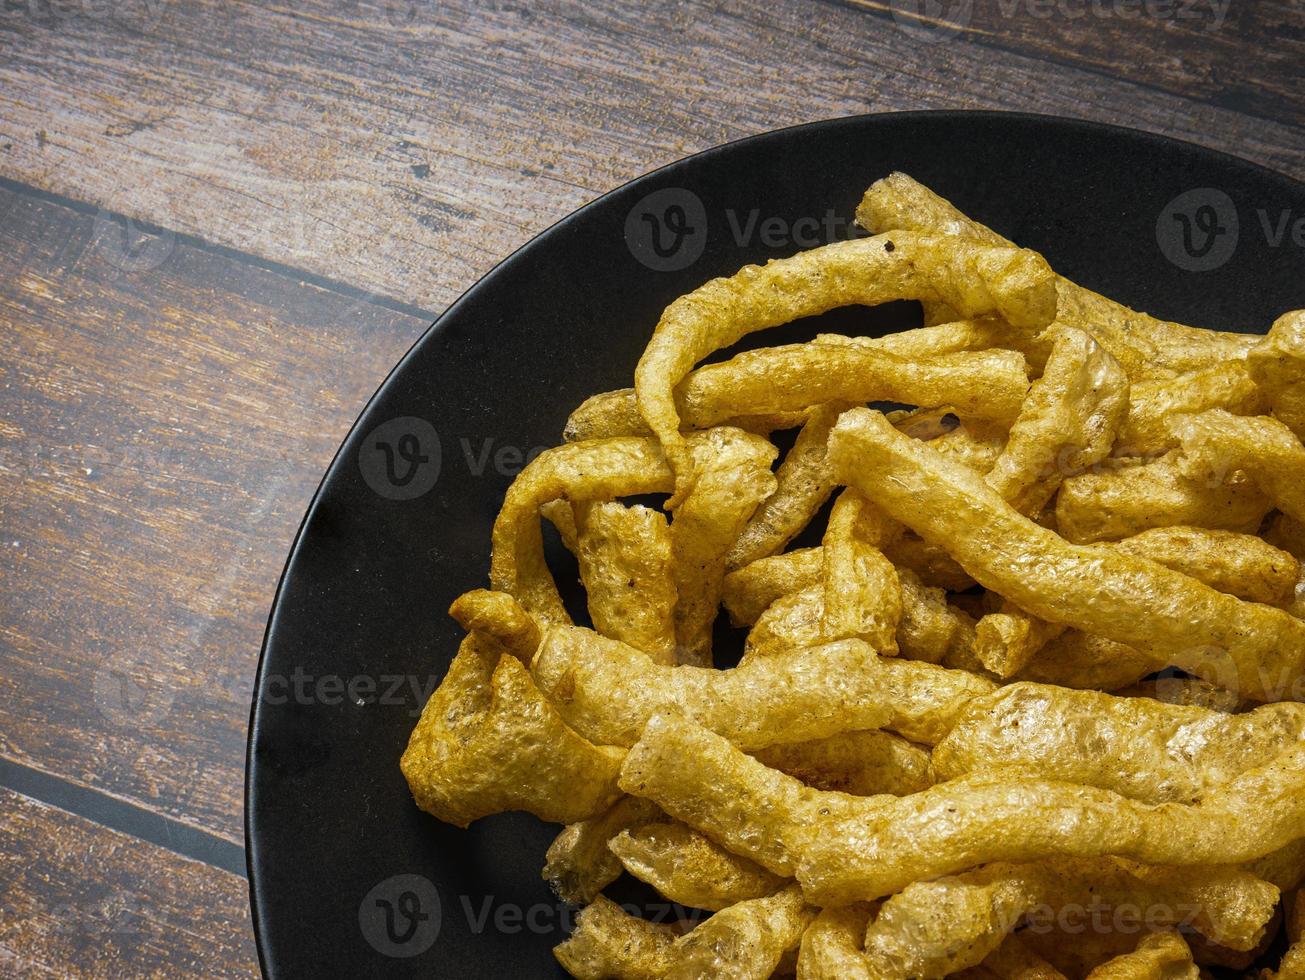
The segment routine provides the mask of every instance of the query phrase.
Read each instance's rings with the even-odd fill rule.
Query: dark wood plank
[[[440,309],[496,261],[565,212],[642,171],[733,138],[811,119],[868,111],[946,107],[1023,109],[1135,125],[1228,150],[1295,175],[1305,174],[1303,130],[1079,69],[966,42],[922,43],[891,21],[842,3],[823,2],[594,4],[565,0],[536,3],[404,0],[314,0],[278,5],[205,0],[184,4],[137,0],[96,19],[67,3],[61,15],[31,15],[23,4],[0,19],[5,56],[0,72],[0,174],[430,308]]]
[[[938,28],[960,40],[1036,56],[1158,88],[1246,114],[1299,126],[1305,123],[1305,104],[1299,95],[1305,79],[1305,6],[1295,0],[1256,0],[1250,4],[1225,0],[984,0],[944,2],[938,22],[912,15],[914,4],[884,0],[844,0],[909,27]]]
[[[182,858],[167,851],[0,788],[0,975],[44,977],[248,977],[259,973],[251,930],[245,880],[235,875]]]
[[[366,398],[427,323],[170,239],[149,239],[127,255],[119,227],[63,206],[0,190],[0,222],[7,244],[0,254],[0,592],[0,755],[122,797],[240,843],[244,744],[251,684],[264,624],[281,565],[316,483]]]

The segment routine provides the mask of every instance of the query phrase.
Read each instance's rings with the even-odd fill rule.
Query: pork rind
[[[1129,409],[1129,383],[1123,369],[1090,335],[1072,327],[1057,327],[1049,332],[1054,344],[1042,376],[1031,387],[1002,451],[987,477],[989,484],[1019,512],[1031,517],[1042,510],[1066,476],[1081,472],[1109,455],[1121,423]]]
[[[1051,623],[1033,616],[1011,603],[1005,602],[1000,610],[984,615],[975,626],[973,646],[974,654],[985,669],[1000,678],[1009,678],[1026,666],[1045,645],[1065,632],[1067,628],[1063,623]]]
[[[646,823],[614,835],[607,844],[611,853],[629,873],[655,888],[663,897],[686,907],[717,911],[747,900],[769,896],[784,886],[784,880],[745,858],[732,854],[699,833],[678,822],[663,821]]]
[[[1276,508],[1299,521],[1305,521],[1305,448],[1287,425],[1267,417],[1240,417],[1218,409],[1196,415],[1183,417],[1173,425],[1183,446],[1179,465],[1189,478],[1218,485],[1234,484],[1242,473],[1271,498]]]
[[[956,974],[962,980],[1066,980],[1065,975],[1032,950],[1019,935],[1011,934],[977,966]]]
[[[776,480],[769,467],[778,453],[771,443],[756,437],[745,440],[722,434],[694,454],[698,477],[692,489],[675,512],[670,531],[673,559],[671,569],[677,595],[674,619],[677,661],[705,666],[711,662],[712,628],[719,608],[727,554],[759,504],[776,490]]]
[[[896,569],[876,545],[885,539],[882,520],[877,520],[877,511],[855,492],[849,490],[842,493],[834,505],[823,544],[823,575],[822,634],[828,640],[854,638],[863,639],[882,655],[897,654],[897,633],[903,610],[902,592]]]
[[[777,488],[755,511],[731,548],[725,562],[728,569],[735,570],[782,551],[828,500],[834,488],[833,475],[825,457],[828,433],[847,404],[835,402],[812,409],[795,442],[776,471]]]
[[[1018,514],[972,471],[928,451],[927,445],[900,434],[878,413],[859,408],[845,414],[831,434],[830,458],[840,476],[896,519],[950,552],[976,580],[1034,615],[1125,643],[1259,700],[1269,700],[1300,677],[1305,666],[1305,626],[1280,609],[1242,601],[1157,564],[1106,548],[1075,545]]]
[[[964,672],[919,662],[886,660],[860,640],[844,640],[778,657],[756,659],[729,670],[655,664],[642,652],[578,627],[556,627],[547,631],[531,667],[537,683],[571,726],[599,745],[633,746],[650,718],[659,712],[676,711],[718,732],[747,751],[854,731],[888,728],[913,741],[932,745],[948,731],[966,702],[995,688],[991,682]]]
[[[651,801],[623,795],[616,803],[599,815],[567,826],[549,846],[542,875],[560,898],[573,904],[584,905],[594,900],[603,889],[620,875],[622,868],[620,861],[608,847],[609,841],[621,833],[647,823],[666,820],[665,814]]]
[[[1047,642],[1012,679],[1056,685],[1074,689],[1114,691],[1131,686],[1164,667],[1166,658],[1148,655],[1134,648],[1103,637],[1068,629],[1059,636]]]
[[[480,633],[481,639],[516,657],[524,663],[529,663],[542,635],[536,622],[511,596],[504,593],[478,589],[461,595],[450,607],[449,613],[466,631]]]
[[[1275,417],[1289,427],[1300,439],[1305,440],[1305,311],[1295,311],[1282,315],[1272,326],[1267,336],[1248,353],[1247,360],[1251,375],[1268,396]]]
[[[1148,863],[1185,866],[1239,864],[1264,855],[1296,838],[1305,814],[1305,745],[1293,746],[1266,765],[1248,771],[1212,791],[1199,804],[1145,804],[1099,788],[1010,774],[973,775],[939,784],[912,796],[867,798],[815,791],[743,754],[718,735],[683,719],[662,715],[653,718],[623,764],[620,785],[626,792],[655,800],[666,812],[780,875],[795,874],[809,901],[820,906],[869,900],[893,894],[912,883],[999,861],[1027,862],[1112,855]]]
[[[1191,576],[1218,590],[1252,602],[1280,605],[1291,601],[1301,574],[1301,563],[1291,554],[1273,546],[1257,536],[1203,528],[1171,527],[1153,529],[1115,543],[1113,547],[1118,551],[1148,559]]]
[[[1176,931],[1150,933],[1141,939],[1135,951],[1115,958],[1098,967],[1088,974],[1088,980],[1198,980],[1200,973],[1192,958],[1192,952],[1186,941]]]
[[[872,911],[869,903],[857,903],[847,906],[822,909],[803,935],[798,962],[798,975],[801,980],[873,980],[862,947],[866,925]]]
[[[653,434],[639,413],[636,396],[633,387],[595,394],[589,397],[570,415],[565,425],[563,436],[565,442],[570,443],[619,437],[648,437]],[[747,415],[721,420],[720,424],[763,436],[778,430],[795,428],[803,424],[808,414],[805,410],[767,415]],[[710,426],[699,425],[695,428],[705,428]]]
[[[494,527],[490,577],[494,590],[510,593],[524,608],[545,623],[570,623],[544,557],[539,508],[555,499],[580,500],[609,500],[622,496],[665,492],[672,487],[672,475],[654,439],[624,437],[565,445],[545,451],[524,468],[509,488]],[[726,427],[688,436],[687,447],[704,464],[721,459],[771,460],[775,449],[763,438]]]
[[[609,807],[619,796],[615,780],[624,754],[618,749],[593,745],[572,731],[537,690],[526,668],[516,658],[489,651],[473,634],[465,640],[442,683],[426,705],[401,760],[401,768],[419,807],[446,822],[463,828],[482,816],[510,810],[525,810],[545,820],[568,823],[587,819]]]
[[[1250,949],[1260,941],[1275,913],[1279,890],[1247,873],[1233,868],[1181,869],[1141,865],[1109,858],[1062,860],[1038,864],[994,864],[962,875],[914,883],[883,903],[879,914],[866,930],[865,953],[882,977],[939,978],[984,961],[1028,914],[1052,920],[1083,909],[1108,922],[1131,919],[1136,928],[1186,925],[1235,948]]]
[[[900,233],[893,235],[834,243],[760,266],[747,266],[731,277],[715,279],[674,301],[664,312],[635,371],[635,385],[641,414],[661,443],[676,478],[675,503],[686,495],[693,479],[693,462],[680,431],[680,415],[673,393],[697,362],[753,332],[850,304],[873,305],[899,299],[941,299],[967,317],[996,313],[1015,324],[1046,325],[1055,314],[1055,286],[1052,272],[1037,254],[1012,248],[995,248],[954,238]],[[807,404],[832,400],[828,395]]]
[[[1257,415],[1268,411],[1270,402],[1266,391],[1253,380],[1247,360],[1231,360],[1171,378],[1137,382],[1131,386],[1129,411],[1118,436],[1114,454],[1120,456],[1156,457],[1178,444],[1172,430],[1172,421],[1181,415],[1198,413],[1213,409],[1224,409],[1236,415]]]
[[[934,783],[930,751],[891,733],[880,731],[855,731],[811,741],[775,745],[753,752],[754,757],[768,766],[795,777],[814,788],[860,796],[887,794],[902,796],[923,790]]]
[[[1195,803],[1212,791],[1301,741],[1305,734],[1305,703],[1266,704],[1242,715],[1203,708],[1029,683],[1014,683],[969,703],[951,733],[935,747],[932,758],[937,777],[946,780],[968,773],[1011,770],[1108,789],[1140,801]]]
[[[672,535],[665,516],[644,506],[629,507],[613,501],[582,505],[576,516],[581,516],[577,542],[577,560],[591,618],[597,631],[641,649],[659,663],[675,663],[677,641],[675,623],[677,592]]]
[[[1179,466],[1176,451],[1153,461],[1133,463],[1072,476],[1064,481],[1056,498],[1055,515],[1058,532],[1070,542],[1085,543],[1123,539],[1153,528],[1188,526],[1254,533],[1272,506],[1267,496],[1246,478],[1228,482],[1188,478]]]
[[[631,915],[602,896],[580,913],[573,936],[554,950],[557,960],[578,980],[696,980],[707,976],[736,980],[763,980],[771,976],[787,951],[796,947],[815,912],[806,906],[798,889],[794,885],[771,896],[743,902],[712,915],[687,934],[678,935],[675,930]]]
[[[1056,276],[1057,304],[1055,322],[1087,331],[1123,366],[1131,380],[1171,376],[1244,356],[1258,338],[1241,334],[1216,332],[1163,321],[1135,311],[1061,277]],[[903,173],[895,173],[874,183],[866,192],[857,210],[857,222],[873,234],[899,230],[962,236],[993,246],[1011,246],[1010,242],[987,227],[967,217],[947,201]]]
[[[722,601],[730,615],[732,623],[737,626],[752,625],[770,605],[783,596],[799,591],[820,582],[823,565],[823,552],[818,548],[807,548],[759,559],[727,574],[723,584]]]

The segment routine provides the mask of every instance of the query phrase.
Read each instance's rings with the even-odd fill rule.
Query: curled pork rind
[[[1204,708],[1028,683],[1015,683],[970,702],[948,736],[934,748],[933,763],[939,779],[950,779],[964,774],[1008,769],[1109,789],[1141,801],[1193,803],[1207,797],[1208,793],[1305,738],[1305,703],[1266,704],[1246,714],[1229,714]]]
[[[1002,451],[986,478],[993,488],[1019,512],[1031,517],[1042,510],[1066,476],[1078,473],[1105,458],[1111,451],[1118,429],[1129,408],[1129,382],[1121,366],[1085,332],[1067,326],[1049,331],[1055,340],[1042,377],[1032,385]]]
[[[1231,360],[1171,378],[1140,382],[1132,385],[1127,416],[1119,433],[1114,453],[1118,456],[1155,457],[1178,444],[1171,427],[1173,420],[1180,415],[1198,413],[1213,409],[1223,409],[1238,415],[1257,415],[1267,411],[1270,403],[1266,391],[1253,380],[1247,360]]]
[[[837,735],[844,732],[888,728],[912,740],[930,745],[939,740],[950,728],[967,701],[995,687],[983,678],[925,663],[885,660],[861,640],[845,640],[770,658],[755,659],[730,670],[656,664],[639,651],[581,628],[556,626],[547,632],[531,667],[537,683],[572,727],[600,745],[633,746],[650,718],[659,712],[678,712],[718,732],[746,750]]]
[[[1020,935],[1010,934],[977,966],[956,974],[962,980],[1066,980],[1065,975],[1031,949]]]
[[[1048,324],[1056,312],[1053,273],[1036,253],[1011,248],[991,247],[950,237],[904,233],[832,244],[760,266],[747,266],[731,277],[715,279],[674,301],[664,312],[636,369],[635,384],[641,414],[661,443],[676,478],[676,503],[686,495],[693,478],[693,462],[680,431],[680,416],[674,397],[676,387],[699,361],[755,331],[852,304],[873,305],[896,299],[941,299],[967,317],[995,313],[1014,323],[1038,326]]]
[[[1269,700],[1299,679],[1305,666],[1305,625],[1280,609],[1241,601],[1158,564],[1107,548],[1074,545],[1018,514],[972,471],[928,451],[927,445],[900,434],[878,413],[861,408],[844,414],[831,435],[830,458],[841,478],[926,539],[946,548],[977,581],[1038,617],[1095,633],[1154,655],[1258,700]]]
[[[934,782],[930,752],[922,747],[890,733],[879,731],[856,731],[811,741],[773,745],[752,753],[758,760],[815,788],[861,796],[884,794],[905,795],[923,790]]]
[[[1162,321],[1132,310],[1057,275],[1057,305],[1055,322],[1087,331],[1122,365],[1132,380],[1171,376],[1244,356],[1258,338],[1242,334],[1218,332]],[[961,236],[993,246],[1010,246],[1010,242],[987,227],[967,217],[947,201],[903,173],[895,173],[874,183],[866,192],[857,210],[857,223],[874,234],[900,230]]]
[[[905,797],[859,797],[815,791],[741,753],[718,735],[682,719],[657,715],[622,765],[621,789],[656,801],[663,809],[722,844],[781,875],[795,875],[809,901],[820,906],[870,900],[895,893],[915,881],[934,878],[999,861],[1039,861],[1112,855],[1155,864],[1186,866],[1236,864],[1253,860],[1295,839],[1305,815],[1305,745],[1292,746],[1269,763],[1243,773],[1194,804],[1144,804],[1108,790],[1010,773],[969,775]]]
[[[1081,909],[1123,920],[1125,912],[1139,928],[1144,920],[1149,928],[1183,924],[1241,950],[1258,944],[1275,912],[1279,890],[1247,873],[1233,868],[1178,869],[1140,865],[1108,858],[1062,860],[1036,864],[993,864],[965,874],[914,883],[885,902],[866,932],[866,954],[882,976],[907,980],[912,977],[939,978],[984,961],[1026,916],[1054,920]]]
[[[1248,353],[1247,360],[1251,375],[1268,396],[1275,417],[1289,427],[1300,439],[1305,440],[1305,311],[1293,311],[1282,316],[1273,324],[1267,336]]]
[[[584,905],[594,900],[604,888],[620,875],[622,868],[620,860],[611,851],[607,843],[619,834],[647,823],[666,820],[665,814],[652,801],[623,795],[617,802],[600,815],[566,826],[549,847],[542,875],[560,898],[573,904]]]
[[[826,459],[828,433],[847,404],[837,402],[816,407],[811,412],[795,441],[776,472],[777,488],[755,511],[726,556],[726,568],[735,570],[778,553],[805,527],[830,496],[834,488],[833,476]]]
[[[798,962],[798,976],[804,980],[872,980],[873,977],[862,949],[866,924],[871,914],[871,906],[865,902],[846,906],[822,909],[803,935]]]
[[[676,663],[675,617],[677,594],[672,535],[665,516],[644,506],[628,507],[612,500],[583,506],[577,542],[577,560],[591,618],[597,631],[634,646],[662,663]]]
[[[1218,590],[1252,602],[1280,605],[1291,601],[1301,574],[1301,563],[1291,554],[1273,546],[1257,536],[1203,528],[1170,527],[1153,529],[1115,543],[1116,550],[1148,559],[1189,575]]]
[[[1088,980],[1198,980],[1200,973],[1192,958],[1192,952],[1186,941],[1176,931],[1149,933],[1141,939],[1135,951],[1117,957],[1098,967],[1088,974]]]
[[[654,887],[662,896],[685,907],[717,911],[747,900],[769,896],[784,886],[784,880],[746,858],[731,853],[680,822],[648,822],[613,835],[608,844],[610,851],[628,872]]]
[[[538,691],[525,667],[516,658],[488,651],[473,634],[464,641],[445,678],[426,705],[401,760],[401,767],[418,806],[445,822],[462,827],[483,816],[510,810],[525,810],[545,820],[567,823],[583,820],[603,811],[620,796],[615,783],[623,753],[615,748],[593,745],[572,731]]]
[[[1218,486],[1233,483],[1243,474],[1269,496],[1278,509],[1299,521],[1305,521],[1305,448],[1287,425],[1267,417],[1240,417],[1218,409],[1196,415],[1182,417],[1173,426],[1183,446],[1179,464],[1188,478]]]
[[[779,598],[817,584],[820,580],[823,567],[823,552],[818,548],[807,548],[759,559],[727,574],[724,581],[722,600],[735,626],[751,625]]]
[[[876,524],[875,509],[853,491],[845,491],[835,503],[823,544],[823,597],[821,622],[823,638],[829,640],[856,638],[863,639],[883,655],[897,654],[897,633],[903,610],[901,587],[896,569],[875,544],[882,539],[880,528],[867,529],[866,524]]]
[[[580,913],[573,936],[553,951],[559,962],[578,980],[696,980],[707,976],[736,980],[764,980],[771,976],[788,950],[796,948],[815,911],[808,908],[795,885],[766,897],[742,902],[714,914],[686,934],[678,935],[674,929],[633,916],[602,896]]]
[[[1116,468],[1091,471],[1065,479],[1057,496],[1055,514],[1058,532],[1073,543],[1086,543],[1126,538],[1156,527],[1186,526],[1254,533],[1272,506],[1267,496],[1247,479],[1226,482],[1188,478],[1180,468],[1176,451],[1153,461],[1133,463]]]

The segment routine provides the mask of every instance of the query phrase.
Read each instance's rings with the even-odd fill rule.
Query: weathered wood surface
[[[249,976],[258,972],[250,927],[246,883],[240,878],[0,788],[0,975],[11,977],[116,977]]]
[[[268,608],[290,540],[323,471],[366,397],[425,325],[424,321],[167,239],[152,239],[128,256],[119,227],[55,204],[0,190],[0,406],[0,596],[0,752],[7,758],[135,801],[240,843],[244,744],[252,678]]]
[[[884,12],[825,2],[626,4],[296,0],[295,4],[113,0],[108,15],[87,16],[78,1],[16,3],[1,20],[0,174],[429,308],[440,309],[513,247],[580,204],[643,171],[719,142],[793,123],[852,113],[910,108],[987,107],[1065,114],[1140,126],[1225,149],[1294,174],[1305,173],[1300,99],[1287,120],[1246,117],[1191,74],[1222,77],[1228,59],[1214,58],[1215,45],[1237,44],[1240,85],[1253,86],[1278,63],[1276,91],[1297,91],[1300,60],[1265,61],[1263,34],[1293,24],[1233,13],[1206,47],[1199,31],[1114,17],[1040,19],[991,13],[996,0],[975,3],[974,36],[1003,37],[1031,54],[956,39],[922,41]],[[1104,77],[1100,62],[1113,59],[1135,84]],[[1157,84],[1192,94],[1192,100],[1162,91]],[[1240,39],[1239,24],[1258,26]],[[1177,54],[1162,46],[1172,33]]]

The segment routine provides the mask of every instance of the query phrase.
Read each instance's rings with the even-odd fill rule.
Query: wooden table
[[[250,691],[262,630],[283,558],[320,475],[370,392],[432,319],[501,257],[574,208],[647,169],[736,137],[823,117],[907,108],[984,107],[1057,113],[1137,126],[1219,148],[1305,178],[1305,3],[1283,0],[994,0],[943,0],[941,19],[912,0],[893,6],[879,0],[622,4],[312,0],[268,4],[217,0],[2,0],[0,29],[0,584],[0,975],[245,975],[256,972],[242,853],[243,766]]]

